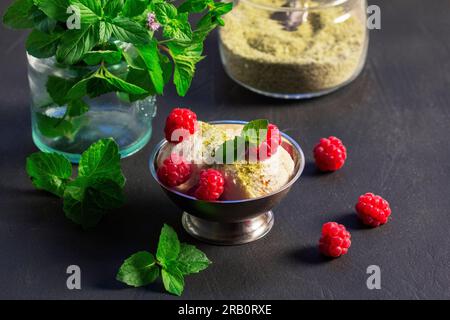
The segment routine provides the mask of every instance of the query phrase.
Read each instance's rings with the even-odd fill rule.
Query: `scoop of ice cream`
[[[228,127],[220,125],[214,125],[199,121],[198,122],[198,130],[180,143],[167,143],[160,152],[157,161],[157,165],[160,166],[165,159],[173,153],[175,153],[183,157],[184,160],[192,164],[192,171],[191,178],[183,184],[175,188],[177,190],[183,192],[187,192],[193,188],[197,183],[200,170],[209,167],[214,164],[214,151],[226,141],[241,133],[238,127]]]
[[[214,163],[213,155],[215,150],[226,141],[233,138],[240,133],[240,129],[231,126],[215,125],[209,124],[204,122],[198,121],[198,125],[199,129],[193,134],[179,143],[167,143],[164,148],[160,151],[160,155],[158,159],[158,166],[172,153],[176,153],[184,158],[186,161],[199,166],[210,165]]]
[[[225,188],[222,197],[225,200],[235,200],[253,198],[259,197],[276,191],[282,188],[290,179],[294,171],[294,162],[289,154],[283,147],[279,147],[276,153],[266,160],[252,163],[239,163],[223,165],[219,170],[223,172],[225,180]]]

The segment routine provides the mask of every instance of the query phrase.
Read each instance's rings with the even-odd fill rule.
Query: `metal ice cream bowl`
[[[290,154],[294,162],[294,171],[291,178],[283,187],[276,191],[260,197],[240,200],[218,201],[212,202],[204,201],[170,188],[161,183],[157,175],[157,162],[160,151],[168,142],[164,140],[157,145],[151,155],[149,164],[151,173],[170,199],[183,211],[182,222],[184,229],[192,236],[204,242],[220,245],[237,245],[255,241],[265,236],[272,229],[274,222],[274,214],[272,210],[288,193],[293,185],[299,178],[303,171],[305,164],[304,154],[300,146],[287,134],[282,133],[282,145]],[[240,121],[230,121],[224,120],[211,122],[211,124],[233,124],[244,125],[248,122]]]

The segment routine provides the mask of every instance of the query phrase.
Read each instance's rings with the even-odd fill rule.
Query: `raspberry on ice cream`
[[[339,257],[347,253],[349,248],[351,244],[351,236],[344,226],[335,222],[328,222],[323,225],[322,230],[322,235],[319,242],[319,249],[321,253],[327,256],[335,258]]]
[[[362,222],[367,225],[373,227],[377,227],[386,223],[388,219],[391,214],[391,209],[389,203],[384,199],[381,196],[375,195],[372,193],[367,193],[360,196],[357,203],[355,207],[357,213]]]
[[[269,158],[277,152],[278,148],[281,144],[282,141],[280,132],[277,126],[273,124],[269,124],[267,130],[266,138],[264,139],[258,147],[250,152],[255,152],[258,160],[265,160]]]
[[[192,111],[188,109],[184,108],[174,108],[169,115],[166,120],[165,128],[164,130],[166,139],[171,142],[178,143],[182,141],[190,135],[192,135],[195,133],[197,124],[197,118],[196,114]]]
[[[319,142],[315,147],[313,151],[316,165],[321,171],[335,171],[340,169],[344,164],[347,157],[347,151],[341,140],[333,136],[328,137],[330,138],[322,138]]]
[[[167,186],[172,187],[178,186],[186,182],[189,178],[191,174],[191,165],[185,162],[182,157],[175,153],[173,153],[163,161],[162,165],[159,166],[157,170],[157,175],[161,182]]]

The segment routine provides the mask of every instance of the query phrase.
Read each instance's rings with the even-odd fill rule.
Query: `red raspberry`
[[[224,190],[224,179],[222,174],[218,171],[214,169],[209,169],[205,170],[202,170],[200,174],[200,178],[198,186],[194,193],[195,197],[200,200],[213,201],[217,200],[222,194]]]
[[[314,156],[317,167],[322,171],[335,171],[341,168],[344,164],[347,157],[347,153],[346,148],[342,143],[342,141],[336,137],[330,136],[328,139],[324,138],[320,139],[319,143],[315,146],[314,151]]]
[[[157,173],[158,177],[161,182],[167,186],[172,187],[178,186],[182,184],[188,180],[191,174],[192,170],[190,164],[184,162],[184,159],[175,153],[172,153],[168,158],[164,160],[163,164],[158,168]]]
[[[388,202],[380,196],[376,195],[372,193],[367,193],[360,196],[358,202],[355,207],[358,216],[364,224],[368,225],[372,227],[377,227],[386,223],[388,219],[391,214],[391,210]]]
[[[183,138],[195,133],[197,124],[197,115],[192,111],[188,109],[182,108],[174,108],[169,115],[166,120],[165,130],[165,136],[168,141],[176,143],[183,141]],[[172,138],[173,132],[178,129],[181,131],[174,133],[177,135]]]
[[[274,154],[275,154],[277,150],[279,145],[281,145],[282,141],[281,135],[279,130],[277,126],[273,124],[269,124],[267,130],[266,138],[261,142],[260,146],[254,149],[249,152],[255,152],[258,160],[265,160],[269,158]]]
[[[323,225],[322,230],[322,235],[320,239],[319,245],[319,249],[321,253],[327,256],[331,257],[336,258],[347,253],[349,248],[351,244],[351,235],[344,226],[335,222],[328,222]]]

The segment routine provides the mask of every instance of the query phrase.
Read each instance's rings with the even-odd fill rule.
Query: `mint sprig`
[[[266,119],[259,119],[248,122],[242,129],[241,135],[245,140],[245,141],[251,143],[249,144],[259,145],[266,136],[267,130],[269,125],[269,121]]]
[[[266,119],[258,119],[249,122],[244,126],[242,130],[240,135],[231,140],[227,140],[214,151],[212,156],[215,158],[218,163],[227,163],[230,161],[234,162],[242,158],[243,155],[249,147],[259,146],[266,137],[267,132],[269,124],[269,121]]]
[[[127,258],[121,266],[117,274],[116,279],[130,286],[137,287],[144,286],[156,281],[160,274],[165,288],[170,293],[180,296],[185,288],[184,276],[202,271],[208,267],[211,262],[204,253],[192,245],[179,242],[176,232],[169,226],[164,224],[160,236],[156,254],[156,257],[147,251],[141,251],[134,254]]]
[[[120,167],[120,157],[117,144],[112,138],[100,140],[92,145],[82,154],[76,178],[72,179],[72,165],[64,156],[54,153],[37,152],[27,157],[26,170],[36,188],[50,192],[64,200],[64,210],[66,217],[85,228],[90,228],[96,225],[107,211],[122,206],[124,202],[124,195],[123,191],[125,180]]]

